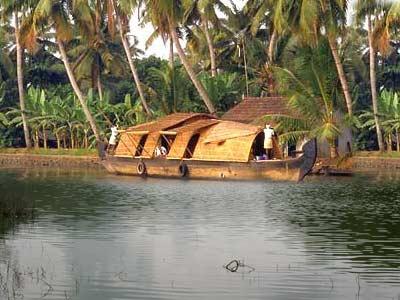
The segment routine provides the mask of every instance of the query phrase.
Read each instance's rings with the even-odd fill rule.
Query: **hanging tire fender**
[[[183,177],[187,177],[188,173],[189,173],[189,169],[186,163],[185,162],[181,162],[178,168],[178,170],[179,176],[183,178]]]
[[[138,175],[143,176],[147,175],[147,169],[145,163],[141,160],[140,160],[137,165],[137,171]]]

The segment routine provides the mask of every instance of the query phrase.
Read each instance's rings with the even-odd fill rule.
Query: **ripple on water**
[[[312,179],[302,184],[267,182],[230,182],[159,180],[112,176],[99,173],[60,172],[52,173],[3,171],[0,175],[0,183],[3,189],[13,179],[21,188],[14,189],[15,194],[28,189],[38,211],[36,221],[18,225],[14,231],[4,233],[0,242],[0,275],[11,261],[23,275],[24,283],[19,289],[26,299],[38,299],[48,292],[48,299],[221,299],[367,299],[396,298],[400,292],[399,268],[400,264],[400,234],[398,228],[400,217],[400,186],[397,178]],[[230,273],[221,266],[235,257],[256,268],[254,272]]]

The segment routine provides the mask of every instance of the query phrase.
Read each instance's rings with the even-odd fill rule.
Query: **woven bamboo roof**
[[[179,134],[180,133],[190,133],[190,132],[194,133],[201,129],[214,125],[222,121],[215,119],[204,119],[202,120],[198,120],[192,123],[190,123],[181,127],[172,130]]]
[[[204,143],[222,142],[223,141],[257,134],[257,133],[262,131],[261,127],[230,121],[221,121],[221,122],[213,126],[208,130],[206,134],[206,138],[204,139]]]
[[[286,103],[285,98],[281,97],[245,97],[241,102],[223,115],[221,119],[224,120],[233,121],[250,124],[251,123],[255,124],[259,122],[264,116],[269,115],[285,115],[290,114],[289,110]]]
[[[214,117],[208,114],[196,113],[176,113],[174,114],[168,115],[155,121],[142,124],[132,127],[130,127],[127,131],[133,132],[138,131],[148,131],[149,133],[158,131],[169,130],[178,127],[183,126],[186,122],[190,121],[191,122],[199,120],[210,119]]]

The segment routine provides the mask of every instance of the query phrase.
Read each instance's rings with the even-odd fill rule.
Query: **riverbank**
[[[33,167],[68,168],[84,168],[101,169],[102,166],[98,157],[96,156],[95,151],[63,150],[35,150],[27,151],[24,149],[2,149],[0,152],[0,167],[28,168]]]

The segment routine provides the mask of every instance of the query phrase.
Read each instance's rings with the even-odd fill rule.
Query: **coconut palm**
[[[79,100],[85,115],[95,136],[97,144],[101,146],[101,139],[97,124],[90,111],[85,98],[78,84],[70,63],[64,43],[70,41],[72,34],[72,25],[69,21],[69,17],[67,9],[73,9],[67,5],[71,3],[67,1],[45,0],[40,0],[36,6],[30,18],[29,22],[26,23],[26,29],[25,44],[33,45],[38,34],[38,29],[48,26],[55,30],[56,38],[58,49],[72,87]]]
[[[346,103],[349,116],[353,115],[352,100],[348,82],[339,53],[338,38],[344,30],[346,26],[347,0],[301,0],[297,1],[285,0],[277,0],[275,6],[275,23],[280,31],[287,27],[295,35],[306,44],[312,45],[316,45],[321,36],[326,36],[333,56]]]
[[[211,114],[216,113],[214,106],[202,84],[198,79],[184,52],[179,40],[177,29],[182,22],[184,12],[182,2],[181,0],[145,0],[146,12],[146,21],[151,22],[156,30],[166,39],[170,37],[173,41],[179,57],[195,87]]]
[[[341,131],[341,122],[340,115],[337,111],[338,94],[338,80],[333,58],[331,54],[328,41],[324,39],[319,41],[316,47],[295,47],[288,50],[286,58],[288,62],[286,68],[274,67],[275,75],[278,80],[280,93],[286,97],[288,106],[290,112],[288,115],[268,116],[278,123],[276,130],[282,134],[280,136],[283,141],[300,140],[304,138],[316,138],[327,141],[331,149],[331,158],[337,157],[337,151],[335,142]]]
[[[368,31],[369,60],[372,103],[374,114],[375,128],[377,135],[379,150],[384,152],[384,146],[379,118],[379,109],[377,92],[376,73],[376,53],[378,49],[384,54],[388,53],[388,48],[390,33],[390,26],[394,23],[399,22],[400,18],[400,5],[380,0],[359,0],[356,5],[356,11],[357,21],[362,24],[366,23]]]
[[[114,16],[116,21],[119,34],[133,77],[141,100],[144,109],[148,116],[152,116],[152,113],[145,98],[145,96],[139,76],[137,70],[133,61],[131,52],[129,44],[127,37],[127,33],[129,32],[129,18],[133,12],[135,7],[138,5],[138,1],[134,0],[107,0],[108,12],[108,17],[109,29],[112,35],[115,30]]]
[[[210,61],[211,69],[211,76],[214,77],[217,75],[217,69],[216,56],[214,44],[214,40],[212,32],[210,26],[214,28],[220,27],[220,20],[217,14],[217,10],[226,14],[226,15],[230,14],[230,9],[222,1],[218,0],[198,0],[194,1],[187,1],[183,3],[185,12],[184,15],[184,23],[188,25],[194,24],[200,27],[205,36],[206,42],[208,49]]]
[[[78,81],[85,80],[90,80],[92,88],[96,88],[100,97],[103,97],[103,91],[101,77],[103,73],[111,74],[117,76],[122,77],[124,61],[119,53],[117,44],[113,43],[106,29],[105,5],[101,5],[101,1],[97,1],[95,6],[91,7],[87,1],[75,1],[73,8],[75,19],[80,29],[80,35],[69,43],[74,47],[68,51],[69,55],[75,58],[73,69]]]
[[[21,44],[20,29],[20,24],[24,17],[24,10],[28,9],[32,1],[19,1],[1,0],[0,2],[2,9],[1,13],[3,18],[8,18],[13,16],[14,26],[14,31],[16,51],[17,63],[17,77],[19,98],[19,102],[24,133],[25,143],[27,148],[32,148],[29,129],[27,120],[25,112],[25,90],[23,72],[23,54],[24,50]]]

